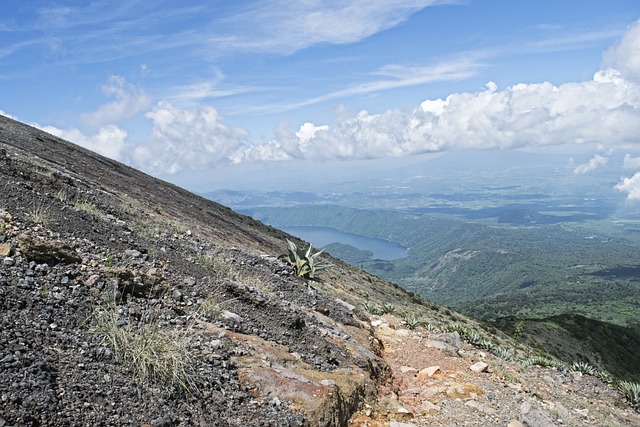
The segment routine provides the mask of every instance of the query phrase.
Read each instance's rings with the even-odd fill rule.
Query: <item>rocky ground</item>
[[[465,344],[450,343],[451,335],[409,331],[398,317],[415,316],[442,330],[454,320],[478,324],[335,260],[319,282],[306,282],[276,257],[286,251],[286,234],[183,190],[24,125],[0,116],[0,426],[73,426],[77,425],[210,426],[479,425],[597,425],[639,425],[637,416],[612,389],[593,378],[538,368],[522,368]],[[398,306],[397,316],[372,316],[364,306]],[[489,363],[486,372],[475,373],[468,368],[477,360]],[[425,378],[424,368],[436,369]]]

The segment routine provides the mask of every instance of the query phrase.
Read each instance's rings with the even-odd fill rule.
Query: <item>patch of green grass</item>
[[[145,319],[135,322],[130,319],[120,319],[114,303],[108,303],[97,309],[93,317],[94,325],[91,330],[102,339],[103,344],[109,347],[120,361],[130,369],[140,381],[157,383],[187,391],[192,391],[194,381],[193,362],[189,352],[190,332],[164,329],[159,326],[155,318]]]
[[[27,218],[35,223],[40,224],[44,226],[48,225],[51,219],[49,208],[43,203],[36,203],[32,208],[27,215]]]

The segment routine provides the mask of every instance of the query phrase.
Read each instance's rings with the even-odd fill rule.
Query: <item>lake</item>
[[[373,253],[372,259],[393,260],[403,258],[407,256],[407,249],[401,246],[382,239],[368,237],[344,232],[334,228],[327,227],[305,226],[299,226],[283,227],[279,226],[278,228],[292,235],[311,243],[315,248],[321,248],[332,243],[340,243],[350,245],[362,250],[367,250]]]

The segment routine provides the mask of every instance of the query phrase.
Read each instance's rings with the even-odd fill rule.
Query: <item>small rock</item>
[[[124,251],[124,253],[125,255],[133,258],[140,258],[142,255],[140,251],[133,249],[128,249]]]
[[[470,366],[470,368],[473,372],[480,373],[487,371],[487,370],[489,366],[487,363],[481,362],[477,362]]]
[[[479,411],[480,412],[487,414],[494,414],[496,411],[492,408],[491,408],[484,404],[475,400],[470,400],[466,402],[465,401],[465,406],[468,406],[473,408]]]
[[[238,314],[231,312],[227,310],[224,310],[221,315],[223,319],[229,320],[233,320],[237,322],[239,322],[243,319]]]
[[[401,373],[418,372],[418,371],[416,368],[408,366],[401,366],[400,369]]]
[[[377,319],[370,322],[373,327],[377,327],[381,326],[384,322],[384,321],[380,319]]]
[[[421,405],[424,412],[428,414],[432,414],[437,412],[440,411],[440,406],[436,405],[429,401],[425,400],[426,401],[423,401]]]
[[[575,412],[580,415],[584,417],[588,417],[589,412],[590,411],[586,408],[582,409],[574,409]]]
[[[507,426],[508,427],[523,427],[522,423],[517,420],[511,420]]]
[[[3,260],[3,265],[8,266],[13,266],[15,263],[15,259],[7,256]]]
[[[419,371],[417,375],[417,379],[422,380],[424,379],[433,377],[434,374],[440,370],[440,366],[432,366],[423,369]]]
[[[95,275],[91,275],[85,282],[85,285],[89,287],[93,287],[100,278],[100,275],[94,274]]]
[[[395,421],[396,420],[393,420],[389,421],[389,427],[417,427],[416,424],[403,422]]]
[[[183,300],[183,295],[181,291],[177,289],[176,288],[173,292],[173,298],[174,300],[179,302]]]
[[[183,279],[183,284],[186,286],[192,286],[196,284],[196,279],[193,277],[187,277]]]
[[[398,392],[398,395],[401,396],[412,394],[419,394],[423,391],[422,390],[420,387],[415,387],[403,390],[402,390]]]
[[[11,252],[11,245],[8,243],[4,243],[0,244],[0,256],[5,257],[9,256]]]
[[[336,383],[334,380],[328,379],[324,379],[320,381],[320,384],[327,387],[336,385]]]

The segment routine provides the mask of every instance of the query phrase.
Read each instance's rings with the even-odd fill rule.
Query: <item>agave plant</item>
[[[382,305],[382,310],[384,314],[394,314],[396,311],[396,306],[390,303],[386,303]]]
[[[621,381],[619,384],[620,390],[625,398],[630,402],[630,404],[636,407],[640,407],[640,384],[627,381]]]
[[[512,360],[512,355],[511,351],[505,348],[497,346],[494,346],[492,350],[491,351],[495,356],[501,359],[508,360],[506,361]]]
[[[595,376],[597,372],[596,368],[591,365],[587,362],[583,361],[577,361],[579,362],[574,362],[571,366],[571,370],[594,376]]]
[[[554,361],[546,357],[540,356],[534,356],[527,359],[523,362],[525,367],[527,367],[535,365],[543,367],[550,367],[555,366]]]
[[[369,302],[365,302],[364,305],[364,309],[368,312],[375,315],[382,314],[382,309],[379,305]]]
[[[299,247],[293,242],[287,239],[288,247],[288,252],[280,257],[292,267],[298,276],[309,280],[318,281],[320,280],[316,277],[316,272],[329,267],[332,265],[317,259],[323,252],[322,250],[314,253],[312,251],[312,247],[311,243],[306,251]]]
[[[412,315],[407,315],[404,319],[409,329],[414,330],[420,326],[421,326],[422,322],[417,318]]]

